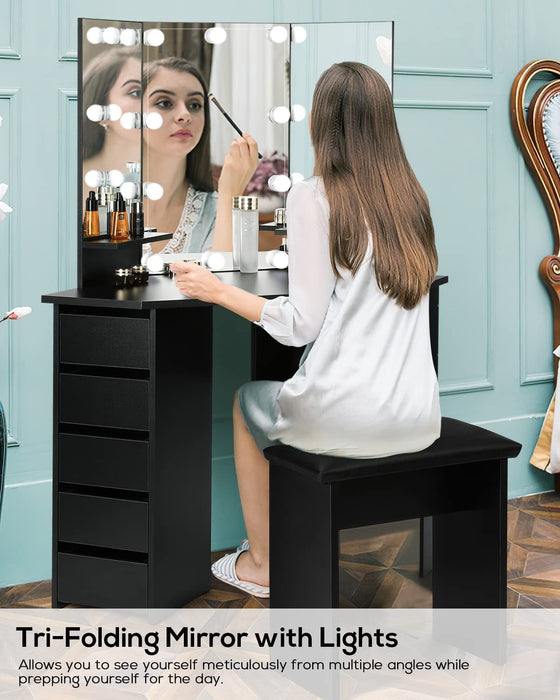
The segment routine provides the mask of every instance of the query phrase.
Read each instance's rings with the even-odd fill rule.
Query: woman
[[[186,263],[174,264],[177,286],[185,294],[223,306],[260,325],[282,344],[307,345],[298,372],[286,382],[251,382],[240,387],[234,405],[234,454],[248,542],[214,564],[213,571],[218,578],[260,597],[269,596],[268,505],[268,463],[261,450],[282,442],[310,452],[361,458],[426,449],[439,435],[441,421],[437,381],[430,352],[428,294],[438,264],[428,202],[406,159],[397,129],[390,91],[381,76],[362,63],[337,63],[322,74],[315,89],[309,122],[315,155],[315,176],[292,187],[287,203],[289,260],[289,296],[267,300],[226,285],[208,271]]]
[[[88,63],[83,76],[83,173],[93,170],[107,171],[115,169],[123,173],[127,172],[126,163],[132,161],[139,161],[141,149],[140,133],[136,130],[123,128],[119,120],[102,119],[98,122],[90,120],[87,116],[87,108],[93,105],[107,106],[111,104],[119,105],[122,113],[140,111],[141,99],[141,55],[137,48],[118,47],[104,51]]]
[[[250,136],[235,139],[225,160],[218,184],[218,194],[214,193],[210,160],[210,120],[207,88],[198,69],[184,59],[172,57],[148,63],[144,72],[144,112],[162,115],[162,126],[156,129],[144,129],[144,179],[163,186],[163,196],[156,200],[145,199],[145,221],[148,226],[154,226],[160,231],[175,232],[171,241],[151,244],[153,252],[201,252],[210,248],[223,251],[231,250],[231,204],[233,195],[242,194],[256,167],[257,159],[257,145]],[[220,233],[214,237],[214,230]]]

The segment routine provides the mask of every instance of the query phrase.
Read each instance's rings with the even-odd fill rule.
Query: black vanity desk
[[[53,559],[53,608],[71,604],[99,607],[180,607],[210,588],[211,467],[212,409],[212,305],[182,296],[170,277],[152,276],[148,285],[123,290],[94,286],[44,295],[41,301],[54,304]],[[251,324],[252,342],[251,378],[285,379],[295,372],[302,349],[279,345],[255,324]],[[218,273],[223,281],[268,298],[287,294],[287,271],[266,270],[252,276],[238,272]],[[439,276],[432,287],[430,302],[432,350],[437,368],[439,286],[448,279]]]

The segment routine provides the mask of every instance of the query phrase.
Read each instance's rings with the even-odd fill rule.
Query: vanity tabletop
[[[176,287],[173,279],[163,275],[151,275],[148,284],[122,289],[116,289],[107,284],[67,290],[43,295],[41,298],[42,302],[57,304],[98,307],[115,307],[133,309],[168,308],[188,306],[207,306],[209,303],[183,296]],[[288,275],[286,270],[268,269],[252,274],[242,273],[235,271],[214,273],[223,281],[262,297],[271,298],[288,294]]]
[[[207,306],[209,303],[183,296],[175,286],[174,279],[163,275],[150,275],[149,284],[123,289],[116,289],[107,284],[106,285],[72,289],[43,295],[40,300],[45,303],[97,307],[114,307],[134,309],[167,308],[190,306]],[[222,281],[262,297],[271,298],[288,295],[288,275],[286,270],[268,269],[252,274],[242,273],[235,271],[215,273]],[[448,276],[438,275],[434,281],[432,287],[437,287],[448,282]]]

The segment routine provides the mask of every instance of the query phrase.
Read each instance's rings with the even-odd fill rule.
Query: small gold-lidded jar
[[[119,268],[114,270],[113,285],[116,288],[123,289],[126,285],[127,281],[128,269]]]

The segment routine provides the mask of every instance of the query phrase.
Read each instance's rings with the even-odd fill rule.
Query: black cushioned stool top
[[[265,449],[264,454],[274,464],[274,468],[282,467],[294,470],[322,483],[329,483],[384,474],[419,470],[438,467],[514,457],[518,455],[522,446],[518,443],[500,435],[474,425],[450,418],[442,418],[441,435],[431,446],[419,452],[392,455],[387,457],[359,459],[308,453],[287,445],[275,446]]]

